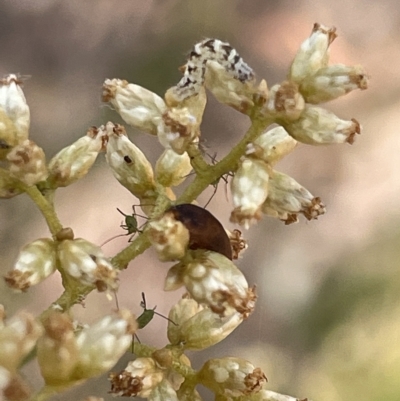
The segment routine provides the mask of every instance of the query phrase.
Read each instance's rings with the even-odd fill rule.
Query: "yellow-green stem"
[[[54,238],[57,233],[63,228],[57,216],[53,207],[42,194],[36,186],[27,186],[23,188],[24,190],[37,206],[41,212],[44,217],[46,221],[50,231],[53,237]]]

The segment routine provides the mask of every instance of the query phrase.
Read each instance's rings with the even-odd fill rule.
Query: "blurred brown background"
[[[309,35],[314,22],[336,26],[339,34],[331,49],[331,63],[363,64],[371,76],[370,90],[357,92],[326,105],[344,119],[356,118],[363,124],[363,132],[354,145],[323,147],[300,146],[276,167],[295,178],[326,203],[329,212],[316,221],[287,226],[268,217],[246,233],[250,246],[239,263],[250,283],[257,283],[259,297],[256,312],[225,341],[209,350],[192,355],[193,365],[198,368],[209,357],[240,356],[263,368],[268,377],[271,390],[322,401],[358,400],[369,401],[398,401],[400,397],[400,265],[399,197],[400,193],[400,78],[400,6],[396,0],[369,1],[237,0],[39,0],[3,0],[0,5],[0,74],[17,73],[32,75],[23,88],[31,109],[31,138],[45,149],[48,158],[84,134],[89,126],[121,121],[118,115],[100,102],[101,86],[105,78],[123,78],[161,94],[180,79],[178,68],[193,44],[207,36],[229,41],[255,70],[259,78],[265,78],[270,86],[284,78],[289,64],[301,42]],[[129,213],[135,199],[115,181],[101,156],[90,174],[75,185],[58,191],[56,203],[61,221],[79,236],[99,244],[121,231],[117,207]],[[25,195],[0,202],[0,249],[2,274],[10,269],[21,245],[49,234],[39,212]],[[181,293],[163,293],[163,280],[167,269],[150,251],[136,260],[122,273],[119,303],[139,314],[140,292],[145,291],[149,307],[157,305],[157,311],[166,314]],[[202,132],[211,153],[217,152],[221,158],[246,130],[248,120],[210,97]],[[0,301],[5,304],[9,315],[22,308],[38,314],[62,292],[59,277],[55,275],[23,295],[11,293],[0,281]],[[91,322],[116,306],[103,295],[91,294],[86,301],[86,308],[76,307],[73,312],[82,321]],[[104,376],[57,398],[61,400],[80,399],[88,395],[107,396],[108,384]],[[166,341],[166,321],[156,317],[141,335],[150,344],[161,347]],[[128,128],[130,136],[154,162],[162,150],[156,139]],[[218,192],[209,207],[228,228],[232,228],[224,187],[221,183]],[[37,388],[41,385],[36,366],[32,364],[25,368],[26,375]],[[105,246],[106,253],[113,255],[127,243],[124,237]],[[213,191],[199,199],[203,205]],[[117,368],[122,368],[129,359],[128,354]]]

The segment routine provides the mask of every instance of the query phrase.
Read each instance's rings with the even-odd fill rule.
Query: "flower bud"
[[[51,275],[56,269],[56,255],[54,246],[54,242],[50,239],[45,238],[37,240],[23,247],[19,254],[13,269],[6,274],[5,279],[8,286],[16,290],[25,291],[30,287],[39,283]]]
[[[365,90],[368,86],[368,77],[361,66],[346,66],[342,64],[338,64],[319,69],[317,73],[311,76],[306,77],[300,84],[300,90],[307,103],[317,104],[329,101],[337,98],[357,89]]]
[[[268,192],[269,167],[265,162],[249,158],[245,158],[241,163],[231,182],[232,199],[235,208],[231,214],[231,221],[243,225],[247,230],[251,223],[261,219],[260,208],[267,198]]]
[[[172,345],[182,344],[185,349],[200,350],[214,345],[223,340],[235,329],[243,322],[243,315],[237,312],[231,314],[224,317],[212,312],[209,308],[200,306],[197,302],[192,299],[182,299],[170,310],[169,318],[175,322],[178,326],[168,325],[168,337]],[[190,316],[190,312],[194,313]]]
[[[224,256],[216,252],[198,250],[196,251],[188,251],[184,260],[169,269],[167,276],[164,289],[167,291],[174,290],[184,285],[191,296],[195,300],[199,303],[209,306],[212,312],[216,313],[221,316],[226,316],[236,312],[240,313],[246,319],[254,310],[256,297],[254,288],[249,288],[246,280],[242,272],[228,259]]]
[[[285,395],[271,391],[262,389],[262,390],[257,393],[257,394],[250,399],[253,401],[307,401],[310,399],[306,398],[302,399]]]
[[[31,390],[27,383],[22,379],[20,375],[16,374],[13,375],[5,369],[0,366],[0,397],[4,396],[4,399],[8,401],[24,401],[30,399],[31,395]]]
[[[157,161],[155,169],[156,179],[157,182],[165,187],[177,186],[183,182],[191,171],[192,169],[190,158],[185,151],[181,156],[171,149],[166,149]]]
[[[45,158],[44,150],[38,146],[33,142],[27,139],[22,142],[11,150],[7,155],[7,159],[10,163],[9,171],[12,175],[27,185],[31,186],[46,179],[48,175]]]
[[[0,108],[0,160],[4,160],[6,156],[11,149],[18,144],[18,138],[15,125],[10,118],[9,118],[4,110]]]
[[[87,378],[99,375],[107,371],[113,367],[130,346],[132,342],[132,335],[137,331],[137,324],[134,316],[127,310],[121,310],[116,315],[110,316],[106,316],[96,323],[80,331],[76,336],[77,343],[79,347],[79,359],[75,370],[81,375],[81,378]]]
[[[140,149],[130,141],[126,134],[125,130],[122,126],[116,125],[109,131],[106,155],[106,159],[116,179],[135,196],[141,198],[151,197],[155,190],[155,184],[152,166]],[[111,122],[106,127],[111,129]]]
[[[150,394],[148,398],[149,401],[178,401],[178,397],[174,389],[171,384],[167,380],[163,380],[160,384],[156,386]]]
[[[38,338],[42,335],[42,330],[40,324],[35,320],[33,316],[25,312],[20,312],[10,319],[5,321],[0,327],[0,366],[8,370],[11,374],[15,374],[20,364],[23,360],[31,351],[34,347]]]
[[[148,133],[155,135],[157,134],[157,127],[161,122],[161,116],[166,110],[166,106],[163,99],[154,93],[138,85],[128,83],[127,81],[118,79],[108,79],[104,82],[103,89],[103,94],[102,98],[103,102],[110,102],[126,123]]]
[[[301,213],[309,220],[316,219],[326,212],[325,206],[318,197],[314,197],[310,192],[291,177],[280,172],[274,171],[270,178],[268,188],[268,197],[263,206],[262,211],[271,216],[271,210],[276,212],[278,217],[287,224],[297,221],[297,215]]]
[[[187,107],[182,108],[174,108],[170,109],[165,113],[163,115],[163,124],[160,124],[158,128],[158,138],[161,144],[166,148],[170,148],[181,156],[185,152],[190,143],[196,142],[200,133],[199,129],[200,121],[191,112]]]
[[[165,261],[179,259],[183,257],[189,244],[189,231],[182,222],[176,220],[173,214],[166,212],[160,219],[151,221],[148,225],[148,236],[156,251],[160,260]]]
[[[18,186],[18,180],[14,177],[11,175],[10,171],[6,170],[7,169],[0,168],[0,198],[4,198],[6,199],[11,198],[21,193],[22,191]]]
[[[303,97],[300,93],[296,83],[289,81],[285,81],[280,84],[274,85],[270,90],[268,99],[263,107],[262,111],[264,114],[271,115],[276,119],[291,121],[298,119],[305,107],[305,102]]]
[[[75,381],[74,375],[74,371],[79,358],[79,347],[74,332],[74,328],[72,320],[67,314],[63,314],[57,311],[52,311],[43,322],[45,333],[43,337],[39,339],[37,346],[37,357],[42,376],[47,385],[60,385]]]
[[[94,163],[99,153],[103,148],[106,132],[105,126],[101,126],[99,129],[92,127],[94,128],[89,129],[86,135],[80,138],[71,145],[63,149],[54,156],[49,163],[49,177],[48,182],[54,188],[67,186],[85,176]]]
[[[275,164],[292,151],[296,147],[297,143],[285,130],[282,126],[277,126],[265,132],[247,146],[246,152],[246,156],[250,156],[254,158],[259,159],[273,166]]]
[[[297,121],[282,124],[288,133],[295,139],[300,142],[312,145],[323,145],[337,143],[346,143],[353,144],[356,134],[360,134],[361,128],[357,120],[353,119],[349,121],[342,120],[330,111],[319,107],[306,105],[305,110]]]
[[[234,78],[233,74],[218,62],[210,60],[206,64],[205,81],[207,89],[209,89],[220,103],[226,104],[234,108],[239,111],[244,113],[254,106],[253,96],[256,91],[254,84],[254,80],[243,82]]]
[[[250,395],[258,393],[267,380],[265,375],[260,368],[256,368],[249,362],[241,358],[237,358],[225,357],[227,358],[211,359],[206,362],[200,371],[198,376],[201,384],[209,388],[216,393],[229,397],[239,397],[245,395]]]
[[[17,138],[16,143],[22,142],[28,138],[30,123],[30,111],[23,92],[21,88],[22,81],[16,74],[11,74],[0,80],[0,107],[6,114],[12,122],[15,128],[16,138]],[[0,121],[3,122],[1,118]]]
[[[300,48],[295,57],[290,68],[289,79],[299,84],[307,77],[314,75],[320,69],[327,66],[329,61],[329,46],[337,36],[335,27],[328,28],[315,22],[311,35],[301,44]]]
[[[111,373],[109,379],[111,382],[111,389],[110,393],[117,396],[140,397],[147,398],[155,387],[163,380],[163,372],[156,365],[155,361],[151,358],[137,358],[136,360],[129,362],[125,370],[118,373]]]
[[[118,286],[118,280],[117,271],[105,256],[101,248],[83,239],[79,239],[61,241],[58,247],[58,256],[60,263],[60,267],[63,271],[76,279],[85,285],[95,285],[98,291],[115,290]]]

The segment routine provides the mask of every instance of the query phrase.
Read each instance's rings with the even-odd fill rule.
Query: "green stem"
[[[49,203],[36,186],[25,186],[23,189],[38,207],[44,217],[46,221],[53,238],[55,238],[56,234],[63,228],[58,218],[52,205]]]

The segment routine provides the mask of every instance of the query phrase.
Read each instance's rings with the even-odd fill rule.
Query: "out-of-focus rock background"
[[[206,37],[216,37],[230,42],[255,70],[259,78],[266,78],[270,86],[284,78],[291,60],[300,44],[309,34],[314,22],[337,26],[339,36],[331,47],[331,62],[364,65],[371,77],[370,90],[355,92],[326,106],[344,119],[356,118],[363,124],[363,132],[353,146],[314,147],[303,145],[278,165],[278,169],[290,174],[326,203],[329,212],[317,221],[287,226],[268,217],[246,234],[251,246],[239,264],[251,283],[257,283],[259,298],[256,312],[223,343],[193,356],[195,368],[210,357],[237,356],[247,358],[266,372],[272,390],[323,401],[357,400],[370,401],[398,401],[400,397],[400,246],[400,210],[398,206],[400,195],[400,8],[396,0],[368,1],[240,0],[40,0],[2,0],[0,7],[0,74],[17,73],[32,75],[23,88],[31,109],[31,136],[51,157],[59,150],[84,134],[89,126],[102,124],[108,121],[121,122],[118,115],[100,102],[101,86],[105,78],[121,78],[144,86],[160,94],[180,79],[177,67],[185,63],[185,56],[195,42]],[[99,244],[120,231],[121,217],[115,208],[129,212],[135,199],[115,181],[101,156],[92,172],[77,184],[58,191],[56,205],[63,225],[72,227],[77,235]],[[158,305],[157,310],[165,315],[181,293],[163,293],[163,280],[167,269],[150,251],[138,258],[121,275],[119,304],[140,314],[140,292],[145,291],[149,306]],[[0,202],[0,250],[2,275],[10,268],[21,245],[49,234],[39,212],[25,195]],[[216,152],[221,158],[246,130],[248,119],[210,98],[202,131],[211,153]],[[10,315],[23,307],[37,314],[56,299],[61,290],[60,278],[56,275],[24,294],[13,294],[0,282],[0,299]],[[75,316],[88,323],[116,307],[103,296],[91,294],[86,301],[86,308],[74,307]],[[104,376],[57,398],[63,400],[95,395],[107,398],[108,384]],[[156,139],[129,128],[130,136],[154,162],[162,150]],[[159,347],[166,343],[166,322],[157,318],[142,333],[147,342]],[[229,205],[222,183],[209,207],[229,229]],[[105,246],[106,253],[113,255],[127,243],[126,236]],[[24,371],[35,387],[41,385],[35,364],[30,364]],[[118,369],[130,359],[128,354]]]

